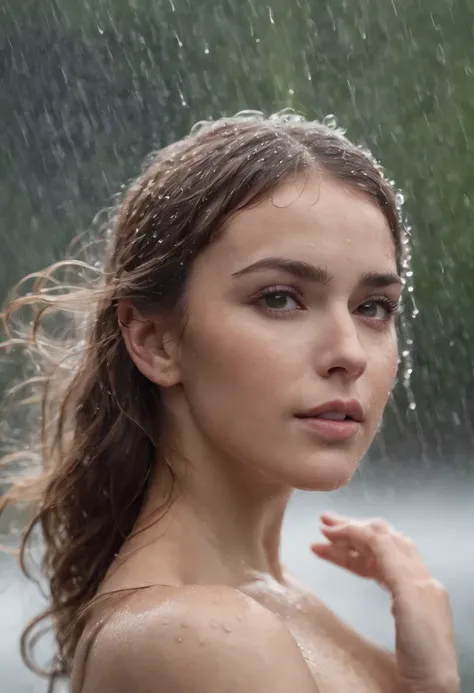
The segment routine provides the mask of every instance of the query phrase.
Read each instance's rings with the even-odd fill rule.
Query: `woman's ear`
[[[158,316],[145,316],[128,300],[120,301],[117,310],[118,319],[125,344],[130,357],[140,372],[151,381],[162,387],[170,387],[179,383],[181,375],[178,360],[178,343],[177,334],[171,329],[171,320]]]

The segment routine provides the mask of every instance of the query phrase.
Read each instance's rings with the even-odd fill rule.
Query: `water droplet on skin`
[[[166,619],[162,620],[162,625],[167,626],[169,623],[169,619]]]
[[[214,620],[213,619],[210,623],[210,624],[212,628],[216,628],[218,627],[218,623]]]
[[[179,643],[183,642],[183,636],[180,635],[176,637],[176,641]]]
[[[243,618],[242,614],[237,614],[237,620],[242,621],[243,619]]]
[[[189,624],[185,621],[184,620],[181,624],[182,629],[183,628],[186,628],[188,625]]]
[[[302,607],[301,604],[297,603],[295,608],[296,608],[297,611],[302,611]]]
[[[224,631],[228,633],[230,633],[232,631],[232,627],[230,625],[226,624],[224,624],[223,627]]]

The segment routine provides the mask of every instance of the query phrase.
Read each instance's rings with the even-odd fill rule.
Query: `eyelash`
[[[387,318],[382,319],[368,318],[381,323],[387,322],[395,316],[401,314],[403,310],[403,306],[399,301],[395,301],[386,296],[374,296],[361,303],[359,307],[371,303],[376,303],[384,307],[387,312]],[[300,306],[299,310],[303,310],[303,304],[299,292],[292,287],[286,286],[273,286],[265,289],[258,294],[256,302],[260,302],[264,298],[268,296],[279,295],[287,295],[292,297]],[[265,307],[266,312],[283,316],[294,312],[294,310],[278,310]]]

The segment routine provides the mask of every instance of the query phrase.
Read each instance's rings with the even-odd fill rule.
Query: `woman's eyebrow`
[[[302,279],[317,283],[327,284],[332,278],[326,270],[318,266],[302,261],[279,257],[266,257],[232,274],[233,277],[239,277],[254,272],[268,270],[279,270],[296,277]]]
[[[321,267],[307,262],[280,257],[268,257],[257,261],[246,267],[233,273],[232,277],[240,277],[250,273],[267,270],[279,270],[295,277],[315,283],[328,284],[332,278],[326,269]],[[394,285],[402,285],[402,279],[397,273],[383,273],[371,272],[363,274],[359,282],[359,286],[369,288],[382,288]]]
[[[359,285],[366,288],[383,288],[395,285],[401,286],[403,283],[402,279],[397,273],[365,273],[361,278]]]

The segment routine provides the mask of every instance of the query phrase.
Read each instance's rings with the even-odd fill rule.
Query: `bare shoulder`
[[[132,690],[137,693],[221,693],[228,691],[234,693],[259,693],[264,690],[270,690],[274,693],[318,693],[314,681],[296,642],[280,619],[251,598],[231,588],[222,586],[199,586],[175,589],[156,603],[139,603],[125,611],[114,615],[95,642],[89,654],[82,693],[120,693]]]

